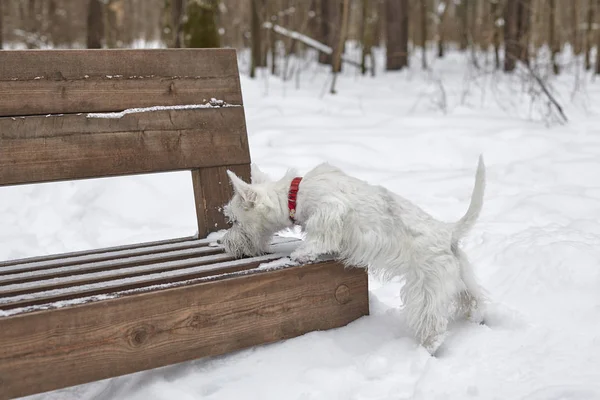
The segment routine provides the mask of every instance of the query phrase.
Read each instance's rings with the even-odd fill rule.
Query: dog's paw
[[[314,252],[309,249],[300,248],[291,253],[290,257],[291,261],[301,264],[313,263],[317,260],[319,255],[315,252]]]
[[[431,355],[435,357],[437,354],[438,350],[444,341],[447,336],[447,332],[445,332],[440,334],[434,335],[430,337],[421,344],[427,351]]]

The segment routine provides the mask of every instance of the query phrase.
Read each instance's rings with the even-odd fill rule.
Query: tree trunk
[[[456,6],[459,19],[460,23],[459,40],[459,48],[462,52],[468,48],[469,40],[469,10],[468,6],[469,0],[460,0],[460,3]]]
[[[338,44],[337,45],[333,57],[333,61],[332,70],[334,75],[330,92],[332,94],[336,94],[335,87],[336,82],[338,74],[341,70],[341,58],[345,40],[347,35],[348,26],[349,4],[349,0],[343,0],[342,9],[342,18]]]
[[[124,37],[123,33],[124,17],[124,2],[121,0],[104,0],[104,14],[105,18],[104,23],[104,36],[105,46],[108,48],[122,47]],[[125,43],[133,41],[135,35],[130,35],[130,38],[125,38]]]
[[[362,0],[361,4],[362,6],[361,39],[362,43],[361,64],[361,71],[362,75],[365,75],[367,71],[366,62],[367,56],[371,57],[371,61],[373,58],[372,54],[373,40],[373,27],[374,25],[370,5],[370,0]]]
[[[549,0],[549,44],[551,51],[551,59],[552,67],[554,74],[559,74],[560,70],[557,62],[556,57],[559,51],[559,44],[555,34],[556,34],[556,0]]]
[[[600,75],[600,31],[599,29],[596,33],[596,57],[595,74]],[[597,4],[596,4],[599,14],[600,12],[600,0],[597,0]],[[600,18],[598,18],[598,23],[600,26]]]
[[[596,0],[588,0],[587,23],[585,41],[585,58],[584,62],[586,71],[591,69],[591,50],[593,46],[594,38],[594,32],[593,27],[595,16],[595,10],[594,3],[596,2],[600,3],[600,1]],[[600,53],[600,48],[598,48],[596,53]]]
[[[171,9],[172,38],[172,47],[177,48],[182,48],[182,42],[181,37],[183,24],[183,0],[172,0]]]
[[[340,9],[341,7],[340,0],[321,0],[321,17],[320,26],[321,36],[323,43],[331,47],[334,51],[339,41],[339,30],[338,28],[340,24]],[[332,65],[332,54],[326,54],[321,52],[319,55],[319,63],[323,64]]]
[[[102,41],[104,34],[104,27],[103,6],[101,0],[90,0],[89,2],[87,20],[87,49],[97,49],[102,48]]]
[[[386,0],[385,22],[386,36],[386,70],[399,70],[408,66],[408,45],[409,19],[408,0]]]
[[[427,60],[426,56],[427,40],[428,31],[427,27],[428,21],[428,13],[427,0],[420,0],[421,22],[421,36],[422,58],[422,69],[427,69]]]
[[[571,40],[572,42],[573,50],[574,54],[579,55],[582,53],[581,36],[579,30],[580,0],[572,0],[571,10],[571,14],[572,36]]]
[[[475,45],[481,45],[479,26],[477,19],[478,15],[478,9],[480,2],[476,0],[472,0],[467,3],[468,7],[468,28],[469,26],[468,35],[468,42],[471,48],[472,53],[475,53]]]
[[[531,0],[518,0],[517,12],[518,20],[517,32],[518,50],[518,59],[529,66],[529,52],[531,20]]]
[[[269,36],[268,39],[271,56],[271,74],[273,75],[277,75],[277,66],[276,59],[277,57],[276,38],[275,32],[272,28],[269,32]]]
[[[521,61],[529,65],[529,45],[531,20],[531,0],[507,0],[505,5],[504,16],[504,35],[505,51],[504,70],[508,72],[513,71],[516,65],[516,61]]]
[[[4,49],[3,48],[3,0],[0,0],[0,50]]]
[[[500,28],[498,22],[500,15],[499,13],[498,0],[493,0],[490,5],[490,9],[492,21],[492,42],[494,50],[495,69],[500,69],[501,64],[500,61]]]
[[[443,7],[443,9],[439,15],[438,13],[438,23],[437,27],[438,31],[437,50],[437,57],[440,58],[444,57],[445,49],[445,26],[444,26],[449,7],[448,0],[442,0],[439,5]]]
[[[250,0],[251,8],[251,62],[250,77],[253,78],[256,76],[256,68],[260,66],[262,58],[261,52],[262,46],[261,22],[259,10],[262,6],[262,0]]]
[[[517,37],[518,7],[517,0],[506,0],[504,11],[504,45],[505,49],[504,66],[504,72],[510,72],[514,70],[516,65],[516,61],[519,55]]]
[[[217,27],[217,19],[219,0],[207,0],[202,2],[192,1],[188,1],[186,13],[187,19],[183,26],[184,45],[188,48],[216,48],[220,47],[220,39]]]

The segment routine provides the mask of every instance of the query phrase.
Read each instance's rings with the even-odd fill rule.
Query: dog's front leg
[[[291,254],[290,258],[294,261],[300,263],[307,263],[316,261],[320,255],[327,254],[340,253],[340,244],[343,232],[342,217],[343,213],[340,207],[327,206],[323,207],[312,215],[303,225],[305,236],[304,242]]]

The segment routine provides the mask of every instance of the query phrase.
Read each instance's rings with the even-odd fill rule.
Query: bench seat
[[[42,392],[209,356],[218,355],[247,347],[294,337],[312,331],[341,327],[368,313],[368,291],[366,273],[363,269],[347,268],[331,260],[301,266],[291,265],[286,257],[301,242],[296,239],[275,236],[268,255],[235,260],[213,244],[211,239],[187,238],[4,262],[0,266],[0,399]]]

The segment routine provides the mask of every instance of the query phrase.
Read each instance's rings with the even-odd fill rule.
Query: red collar
[[[301,177],[297,177],[292,180],[290,185],[290,189],[288,195],[288,201],[289,217],[291,221],[295,223],[296,210],[296,206],[297,194],[299,189],[299,185],[302,179]]]

